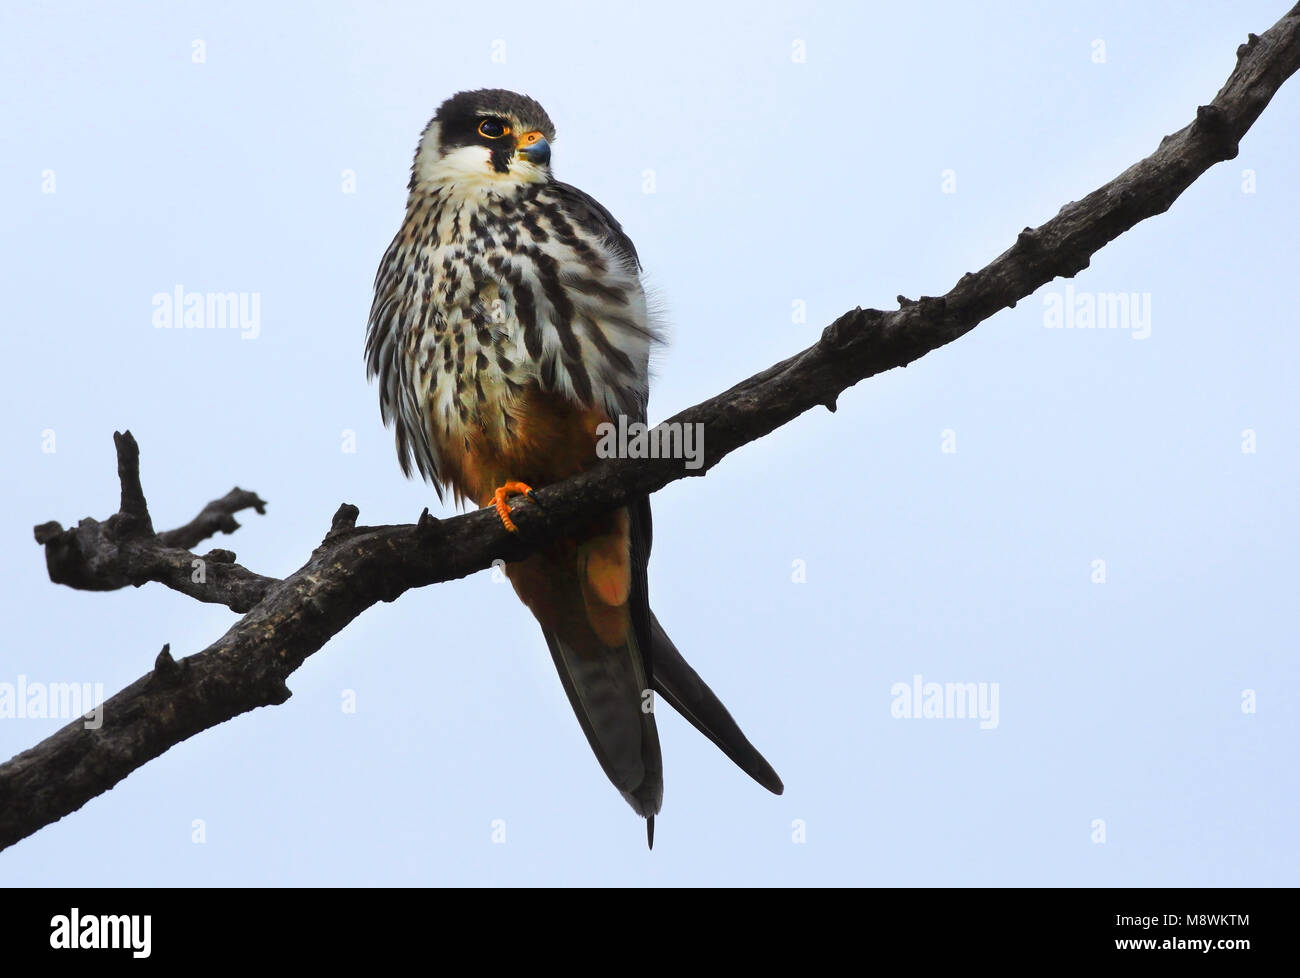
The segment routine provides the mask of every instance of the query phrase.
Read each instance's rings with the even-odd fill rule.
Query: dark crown
[[[457,93],[440,105],[434,119],[446,128],[448,123],[462,122],[485,115],[499,114],[510,116],[518,120],[524,131],[540,130],[548,141],[553,141],[555,137],[554,126],[549,116],[540,104],[530,97],[502,89],[481,89]]]

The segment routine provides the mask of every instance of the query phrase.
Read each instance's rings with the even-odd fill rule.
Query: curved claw
[[[491,505],[493,505],[505,529],[512,533],[518,533],[519,529],[510,516],[510,509],[507,501],[509,496],[519,494],[526,495],[536,503],[535,493],[531,487],[521,482],[513,481],[508,481],[494,491]]]

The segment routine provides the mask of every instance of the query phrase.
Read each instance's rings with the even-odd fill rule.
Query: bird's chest
[[[508,469],[512,478],[536,466],[538,458],[574,459],[594,453],[593,425],[603,419],[642,411],[649,341],[644,300],[634,265],[616,259],[604,238],[567,218],[557,203],[523,190],[512,198],[458,198],[440,190],[411,209],[379,272],[373,313],[375,362],[392,364],[390,393],[400,425],[437,478],[451,483],[458,493],[476,499],[487,472]]]
[[[427,417],[438,442],[461,437],[473,429],[500,431],[512,394],[528,383],[531,372],[510,280],[518,249],[517,233],[491,208],[454,203],[431,207],[416,223],[407,248],[402,319],[407,325],[402,344],[408,380]]]
[[[431,217],[428,232],[412,253],[416,277],[410,290],[406,343],[411,380],[445,478],[459,494],[483,504],[496,486],[514,478],[543,485],[579,470],[594,461],[595,427],[607,417],[547,388],[545,355],[528,330],[536,328],[538,302],[526,277],[538,255],[519,240],[519,229],[494,210],[446,207]]]

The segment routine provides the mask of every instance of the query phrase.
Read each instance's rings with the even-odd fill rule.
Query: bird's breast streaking
[[[464,456],[501,451],[518,435],[534,390],[611,417],[643,415],[651,333],[634,250],[604,209],[573,187],[554,182],[499,185],[488,181],[412,189],[405,222],[380,263],[371,318],[370,363],[380,377],[382,413],[394,422],[404,470],[413,466],[441,488],[448,483],[457,497],[483,502],[482,486],[468,483]]]

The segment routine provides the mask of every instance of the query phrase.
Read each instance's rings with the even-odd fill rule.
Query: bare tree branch
[[[240,525],[234,518],[233,514],[247,508],[252,508],[260,515],[265,515],[265,502],[254,493],[236,487],[224,496],[207,504],[193,520],[181,527],[158,534],[160,541],[166,546],[178,548],[190,548],[219,532],[230,534],[236,531]]]
[[[235,490],[207,506],[190,525],[155,535],[140,481],[138,447],[129,433],[117,436],[121,510],[103,523],[87,518],[68,531],[51,522],[36,528],[52,581],[87,590],[109,590],[153,581],[245,614],[218,640],[198,654],[176,661],[165,646],[152,671],[106,701],[101,728],[90,731],[78,720],[0,767],[0,849],[73,811],[182,739],[257,707],[282,703],[290,696],[285,680],[303,661],[367,608],[379,601],[392,601],[408,589],[461,577],[489,566],[494,559],[515,560],[592,515],[686,476],[703,474],[732,452],[819,404],[834,410],[838,394],[862,380],[911,361],[958,338],[1058,276],[1070,278],[1088,266],[1092,254],[1139,222],[1165,211],[1210,165],[1236,157],[1238,142],[1300,62],[1300,8],[1298,4],[1271,29],[1239,46],[1236,65],[1223,88],[1189,125],[1162,140],[1155,152],[1037,228],[1025,228],[1011,248],[978,272],[965,274],[944,297],[902,298],[896,311],[854,309],[838,318],[812,347],[673,417],[667,423],[706,425],[705,465],[689,471],[676,459],[611,459],[576,477],[538,491],[539,505],[518,499],[513,505],[522,534],[509,535],[490,508],[440,522],[424,514],[416,525],[356,527],[357,508],[341,506],[327,535],[302,568],[283,580],[260,576],[238,565],[229,551],[213,551],[201,558],[186,550],[217,531],[233,532],[235,511],[265,506],[254,494]]]
[[[249,507],[264,515],[266,503],[255,494],[238,488],[207,504],[193,520],[181,527],[155,535],[139,474],[139,449],[132,435],[114,433],[121,487],[121,509],[104,523],[86,517],[74,528],[66,530],[54,520],[33,528],[36,541],[45,547],[47,567],[51,581],[84,590],[112,590],[156,581],[204,602],[224,604],[238,612],[248,611],[258,602],[274,579],[261,577],[234,563],[234,553],[218,549],[200,557],[186,549],[219,532],[232,533],[239,527],[233,514]]]

